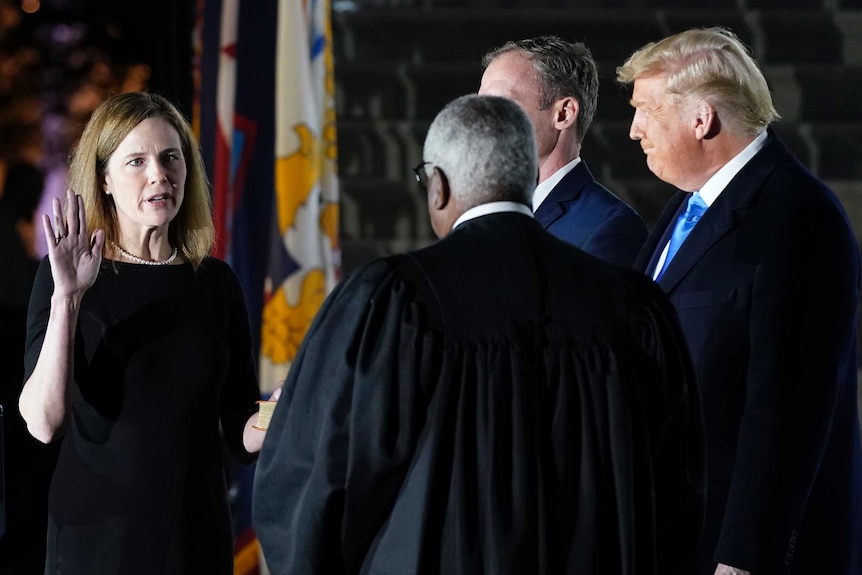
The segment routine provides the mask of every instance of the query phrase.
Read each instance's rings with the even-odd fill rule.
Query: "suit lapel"
[[[733,223],[733,208],[726,203],[721,201],[723,193],[705,213],[686,239],[657,282],[666,292],[670,292],[685,276],[703,256],[715,242],[719,240],[731,227]]]
[[[654,275],[656,265],[664,247],[670,239],[674,225],[681,211],[685,210],[685,202],[688,196],[686,192],[678,191],[669,201],[655,225],[653,230],[664,230],[662,234],[651,233],[643,246],[633,268],[639,270],[650,277]]]
[[[763,183],[780,161],[787,156],[787,149],[777,136],[770,130],[770,135],[763,147],[730,182],[697,224],[658,280],[658,284],[668,293],[675,288],[712,246],[741,221],[744,212],[755,198]],[[667,227],[673,227],[671,222]]]
[[[540,224],[546,230],[558,219],[566,212],[565,204],[575,200],[580,194],[584,187],[591,183],[594,179],[585,162],[581,160],[552,190],[536,211],[534,217]]]

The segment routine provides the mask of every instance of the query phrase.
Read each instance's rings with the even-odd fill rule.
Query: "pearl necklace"
[[[165,260],[159,261],[145,260],[126,251],[117,244],[110,240],[111,245],[123,256],[139,264],[155,266],[162,265],[167,265],[174,261],[178,254],[178,250],[174,246],[171,256]]]

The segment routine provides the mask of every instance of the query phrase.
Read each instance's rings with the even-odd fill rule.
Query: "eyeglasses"
[[[423,161],[413,168],[416,180],[419,186],[423,191],[427,190],[428,179],[428,175],[425,169],[425,166],[430,164],[430,162]]]

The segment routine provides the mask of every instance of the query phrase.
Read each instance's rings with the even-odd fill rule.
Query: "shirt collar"
[[[461,224],[469,220],[482,216],[494,213],[507,212],[518,212],[533,218],[533,211],[527,206],[520,203],[508,201],[495,201],[472,207],[463,213],[454,223],[452,230]]]
[[[702,187],[699,191],[701,197],[709,207],[714,202],[729,183],[736,175],[763,147],[768,135],[765,130],[747,146],[713,175]]]
[[[555,186],[571,171],[581,162],[580,157],[577,157],[558,170],[548,178],[542,182],[538,184],[534,192],[532,202],[534,212],[548,196]]]

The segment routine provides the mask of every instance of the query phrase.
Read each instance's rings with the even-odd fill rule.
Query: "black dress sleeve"
[[[256,459],[257,454],[248,454],[243,445],[243,433],[246,422],[257,410],[256,400],[260,399],[250,322],[246,302],[238,279],[233,271],[223,263],[226,289],[228,312],[229,364],[227,376],[219,400],[219,410],[223,434],[228,448],[242,463],[250,463]]]
[[[24,382],[28,379],[33,371],[40,354],[46,331],[50,312],[50,302],[54,287],[48,258],[44,257],[40,264],[33,285],[28,310],[25,355],[25,365]]]

